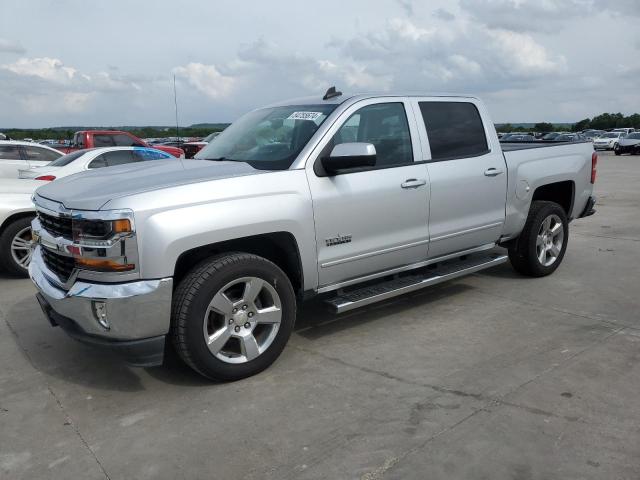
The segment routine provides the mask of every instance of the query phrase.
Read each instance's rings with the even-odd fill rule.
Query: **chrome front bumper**
[[[60,288],[51,280],[56,278],[55,274],[48,270],[42,258],[41,246],[36,246],[29,268],[29,274],[44,300],[57,315],[71,321],[82,335],[113,342],[146,339],[165,335],[169,332],[172,292],[172,278],[111,284],[90,283],[78,280],[67,291]],[[98,316],[106,316],[108,329],[98,321]]]

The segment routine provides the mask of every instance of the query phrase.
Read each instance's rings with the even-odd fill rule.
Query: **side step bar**
[[[476,272],[485,269],[504,263],[509,259],[507,255],[493,253],[488,255],[484,254],[471,256],[463,260],[448,261],[444,262],[434,269],[429,269],[423,273],[404,276],[346,292],[339,293],[336,297],[329,298],[326,302],[334,313],[343,313],[367,305],[381,301]]]

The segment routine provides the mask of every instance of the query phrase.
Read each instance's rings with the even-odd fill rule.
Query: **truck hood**
[[[171,160],[141,162],[87,171],[52,181],[37,190],[39,196],[61,203],[68,209],[89,210],[98,210],[110,200],[126,196],[165,188],[226,178],[266,173],[265,171],[255,169],[246,163],[238,162],[218,162],[201,160]]]

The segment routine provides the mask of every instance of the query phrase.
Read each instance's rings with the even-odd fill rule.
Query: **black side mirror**
[[[376,165],[376,150],[374,145],[369,143],[362,143],[355,142],[351,143],[344,143],[336,145],[333,149],[329,157],[325,157],[320,160],[327,175],[334,175],[340,171],[350,169],[362,167],[372,167]]]

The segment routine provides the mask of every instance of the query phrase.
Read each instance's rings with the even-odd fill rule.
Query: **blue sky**
[[[24,0],[3,5],[0,21],[0,126],[37,127],[68,125],[157,125],[174,123],[172,77],[176,74],[181,124],[232,121],[249,109],[291,97],[322,93],[330,84],[349,92],[402,90],[477,93],[488,103],[494,121],[574,121],[606,111],[640,112],[640,0],[465,0],[431,1],[393,0],[262,1],[170,2],[164,0],[89,2],[78,0]]]

